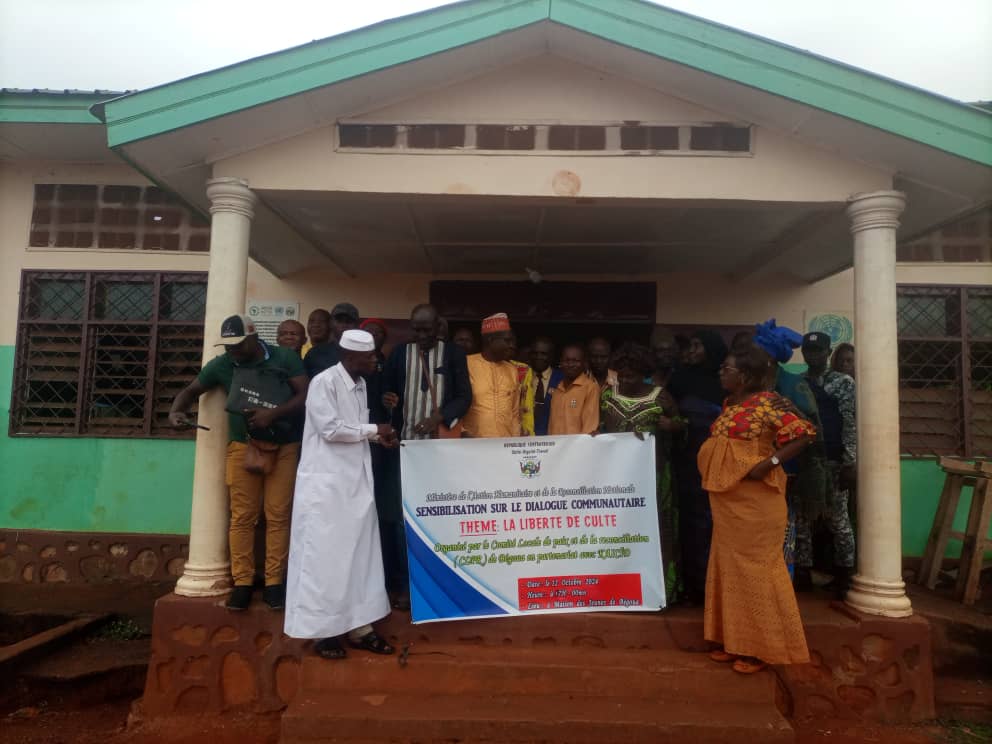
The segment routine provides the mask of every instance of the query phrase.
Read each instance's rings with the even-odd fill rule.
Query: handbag
[[[243,469],[251,474],[267,475],[273,472],[275,468],[277,455],[280,445],[276,443],[259,440],[249,437],[243,459]]]
[[[462,438],[463,428],[460,421],[456,421],[452,427],[449,427],[442,421],[431,434],[431,439],[458,439]],[[439,408],[437,401],[436,387],[432,377],[428,373],[428,354],[421,354],[421,370],[424,380],[427,384],[431,398],[432,412],[437,412]]]
[[[227,412],[234,415],[243,415],[246,409],[266,408],[270,409],[279,407],[291,399],[294,393],[285,370],[269,367],[235,367],[226,404]],[[262,440],[269,442],[288,442],[294,427],[294,422],[286,418],[279,418],[267,430],[258,429],[249,431],[250,438],[255,441]]]

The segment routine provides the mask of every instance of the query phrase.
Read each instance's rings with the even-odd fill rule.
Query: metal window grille
[[[130,249],[204,252],[209,250],[209,222],[190,210],[168,193],[157,187],[106,185],[36,184],[29,242],[30,247],[55,248]]]
[[[902,452],[918,456],[936,455],[987,456],[992,452],[992,287],[922,286],[899,286],[898,294],[900,427]]]
[[[188,438],[192,434],[173,431],[166,419],[173,397],[195,377],[201,362],[207,274],[203,273],[22,271],[21,296],[9,430],[11,435]]]
[[[992,261],[992,207],[984,207],[979,210],[957,218],[941,227],[926,234],[914,237],[897,247],[897,260],[901,262],[985,262]]]

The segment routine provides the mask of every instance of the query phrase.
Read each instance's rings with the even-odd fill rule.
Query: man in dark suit
[[[453,428],[469,409],[472,394],[465,353],[455,344],[438,339],[439,314],[433,306],[425,304],[413,308],[410,321],[413,342],[396,346],[385,364],[382,403],[390,414],[390,420],[402,440],[427,439],[435,435],[441,425]],[[398,450],[388,451],[390,463],[386,468],[381,496],[378,503],[387,585],[393,599],[393,606],[399,609],[409,609],[408,578],[402,508]]]
[[[550,367],[555,357],[555,347],[553,341],[546,337],[538,337],[532,344],[530,364],[533,374],[532,386],[534,390],[534,430],[536,436],[546,436],[548,431],[552,392],[562,380],[562,373],[560,369]]]
[[[304,365],[310,378],[316,377],[319,373],[336,365],[342,359],[339,344],[340,339],[345,330],[358,329],[360,316],[358,310],[352,303],[338,303],[330,313],[330,337],[323,343],[314,338],[311,339],[314,344],[304,357]]]

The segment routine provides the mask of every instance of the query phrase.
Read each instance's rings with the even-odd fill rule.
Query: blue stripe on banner
[[[439,618],[438,614],[420,592],[417,587],[411,581],[410,590],[410,595],[412,619],[416,621],[425,621]],[[411,562],[410,567],[414,566]]]
[[[441,618],[450,618],[506,614],[505,610],[486,597],[460,577],[446,559],[423,543],[407,522],[407,540],[413,621]],[[414,603],[414,593],[419,594],[423,604]]]
[[[463,613],[461,609],[434,580],[430,568],[423,565],[415,554],[410,553],[408,559],[411,590],[411,600],[412,620],[417,621],[451,617],[462,617]],[[420,596],[423,606],[415,602],[415,596]]]

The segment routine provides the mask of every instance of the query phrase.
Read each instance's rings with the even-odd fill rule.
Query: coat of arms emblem
[[[535,458],[527,458],[519,462],[520,471],[522,476],[528,478],[533,478],[539,475],[541,467],[541,462]]]

